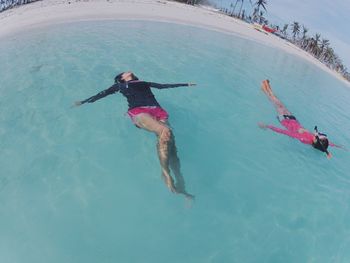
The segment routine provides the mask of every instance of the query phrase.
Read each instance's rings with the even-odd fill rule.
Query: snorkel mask
[[[314,148],[315,148],[321,151],[326,153],[328,157],[329,153],[327,149],[329,144],[326,134],[322,133],[319,132],[317,126],[314,127],[316,141],[312,144]]]

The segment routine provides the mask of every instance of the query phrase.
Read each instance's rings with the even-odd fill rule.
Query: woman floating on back
[[[79,106],[85,103],[92,103],[111,94],[119,92],[127,98],[129,107],[128,114],[137,127],[155,133],[158,138],[157,148],[163,177],[166,184],[172,192],[182,194],[189,198],[193,198],[193,196],[186,192],[184,180],[181,174],[180,167],[180,162],[177,153],[177,149],[175,143],[175,139],[168,123],[168,113],[162,108],[155,98],[151,90],[151,87],[159,89],[172,88],[183,86],[192,86],[196,85],[191,83],[177,84],[160,84],[151,82],[139,81],[137,77],[131,72],[123,72],[115,77],[115,84],[109,88],[89,98],[82,101],[75,102],[75,106]],[[170,173],[170,167],[176,179],[176,184]]]
[[[326,153],[328,159],[329,158],[333,157],[328,150],[328,146],[341,147],[329,142],[327,135],[322,133],[318,132],[317,126],[315,126],[315,134],[309,131],[302,127],[295,117],[282,103],[273,93],[268,80],[264,80],[261,87],[263,91],[274,105],[278,114],[278,118],[280,122],[286,129],[277,128],[273,126],[259,123],[260,128],[268,128],[278,133],[284,134],[293,138],[297,139],[303,143],[311,145],[315,148],[321,151]]]

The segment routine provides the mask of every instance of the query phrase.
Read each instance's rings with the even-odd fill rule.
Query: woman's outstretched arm
[[[151,87],[159,89],[172,88],[186,86],[194,86],[197,84],[191,83],[187,83],[171,84],[162,84],[151,82],[147,82],[150,86]]]
[[[286,129],[282,129],[271,125],[267,125],[262,123],[260,123],[258,124],[260,128],[265,129],[267,128],[272,130],[273,131],[277,133],[283,134],[294,138],[298,138],[295,133],[292,132]]]
[[[343,149],[347,151],[348,151],[348,149],[342,145],[338,145],[333,143],[329,141],[329,146]]]
[[[120,84],[114,84],[114,85],[107,89],[102,91],[95,95],[87,99],[80,101],[75,102],[75,106],[79,106],[85,103],[92,103],[111,94],[113,94],[119,91],[120,90],[119,85]]]

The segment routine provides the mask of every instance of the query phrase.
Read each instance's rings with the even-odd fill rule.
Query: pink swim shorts
[[[128,114],[134,123],[135,123],[135,118],[138,114],[145,113],[150,115],[159,121],[166,121],[168,118],[169,117],[167,112],[163,109],[161,107],[153,106],[143,106],[141,107],[137,107],[132,109],[128,111]]]

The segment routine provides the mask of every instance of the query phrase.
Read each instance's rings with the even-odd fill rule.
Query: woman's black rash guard
[[[151,86],[152,87],[159,89],[172,88],[184,86],[188,86],[188,84],[160,84],[151,82],[139,81],[131,81],[123,83],[117,83],[113,85],[109,88],[85,100],[81,101],[82,104],[87,103],[92,103],[102,98],[115,93],[119,91],[121,93],[127,98],[129,109],[130,110],[137,107],[146,106],[156,106],[160,107],[151,90]]]

